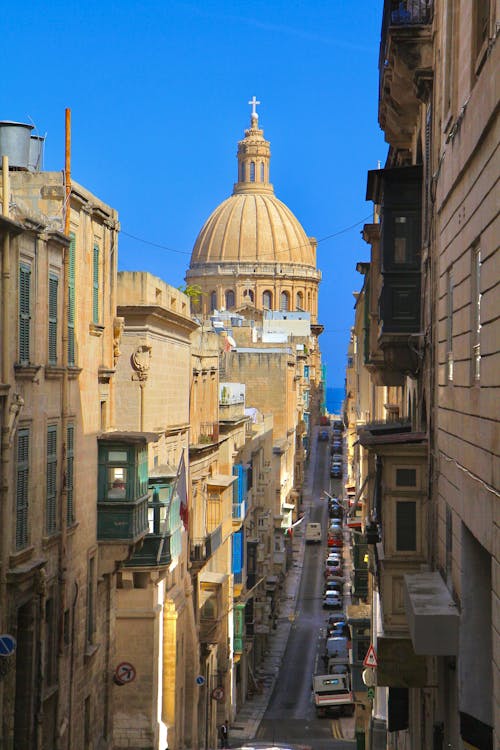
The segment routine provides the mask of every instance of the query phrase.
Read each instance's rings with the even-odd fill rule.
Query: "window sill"
[[[94,323],[93,322],[89,324],[89,334],[95,336],[99,337],[103,335],[105,328],[105,326],[100,324]]]
[[[100,644],[97,644],[87,643],[86,648],[84,654],[84,662],[87,664],[94,656],[100,648]]]
[[[51,534],[47,534],[42,537],[42,548],[47,549],[54,546],[59,543],[60,539],[61,539],[61,535],[60,531],[56,531]]]
[[[61,380],[64,374],[65,368],[60,365],[54,365],[50,364],[45,366],[44,374],[46,380]]]
[[[14,368],[16,377],[20,379],[24,379],[34,381],[40,370],[42,366],[41,365],[27,364],[23,364],[15,363]]]
[[[74,380],[78,378],[81,373],[83,368],[78,367],[75,365],[69,365],[68,368],[68,376],[70,380]]]

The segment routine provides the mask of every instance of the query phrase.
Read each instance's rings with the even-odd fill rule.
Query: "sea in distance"
[[[344,387],[326,387],[326,406],[328,414],[341,414],[342,405],[345,395],[345,391]]]

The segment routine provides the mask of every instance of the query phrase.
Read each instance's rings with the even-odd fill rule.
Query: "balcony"
[[[203,450],[216,446],[219,440],[219,422],[205,422],[200,424],[197,432],[193,429],[192,443],[190,443],[189,449],[191,452]]]
[[[149,530],[148,519],[148,503],[150,496],[148,485],[147,454],[147,443],[157,440],[157,434],[124,432],[103,433],[98,440],[99,461],[97,499],[97,538],[100,544],[108,545],[108,552],[102,551],[101,559],[108,558],[111,563],[128,559],[133,549],[142,541]]]
[[[422,98],[422,85],[432,78],[432,30],[433,4],[432,0],[385,0],[384,5],[379,62],[379,122],[386,135],[386,140],[395,148],[410,149],[419,109],[419,98]]]
[[[418,165],[406,167],[369,171],[366,197],[381,208],[380,241],[376,232],[367,233],[368,240],[372,245],[372,261],[370,266],[369,335],[370,370],[375,383],[379,385],[402,385],[407,374],[415,375],[419,368],[421,272],[421,216],[422,168]]]

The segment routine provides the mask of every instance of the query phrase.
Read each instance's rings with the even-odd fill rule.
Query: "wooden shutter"
[[[22,429],[18,431],[17,442],[17,461],[16,500],[16,549],[21,549],[27,545],[28,541],[28,492],[29,470],[29,429]]]
[[[67,523],[69,527],[75,522],[74,505],[74,492],[73,488],[74,470],[74,425],[68,425],[67,430],[66,450],[67,464],[66,468],[67,512]]]
[[[31,268],[25,264],[21,264],[19,270],[19,360],[21,364],[29,364],[30,360],[30,313],[31,301],[30,297],[31,287]]]
[[[99,246],[94,243],[93,254],[93,287],[92,291],[93,309],[93,322],[98,325],[99,321],[99,254]]]
[[[75,365],[75,259],[76,239],[74,233],[70,234],[69,258],[68,281],[68,318],[67,322],[68,332],[68,347],[67,356],[69,365]]]
[[[49,277],[49,289],[48,312],[48,356],[49,364],[57,364],[57,323],[58,301],[58,285],[59,281],[57,276],[51,274]]]
[[[47,455],[46,478],[46,534],[53,534],[57,529],[58,524],[57,521],[57,427],[53,425],[48,427],[47,434]]]

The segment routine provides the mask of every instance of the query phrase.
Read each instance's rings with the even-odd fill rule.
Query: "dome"
[[[201,264],[226,262],[287,263],[305,264],[316,267],[312,242],[307,236],[303,228],[290,209],[271,192],[255,192],[236,192],[217,207],[205,223],[195,243],[191,258],[191,269]]]
[[[275,196],[273,187],[269,180],[270,162],[270,145],[263,135],[263,131],[258,126],[258,115],[254,108],[258,101],[252,99],[251,127],[245,131],[245,136],[238,144],[238,182],[234,185],[233,194],[216,208],[205,223],[196,240],[191,257],[190,269],[194,271],[207,264],[218,263],[253,263],[267,265],[271,263],[296,264],[316,268],[315,240],[308,238],[303,228],[290,209]]]

